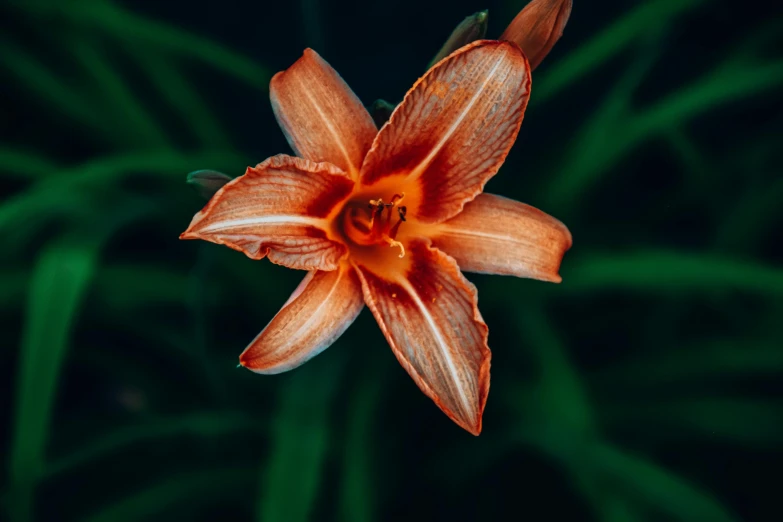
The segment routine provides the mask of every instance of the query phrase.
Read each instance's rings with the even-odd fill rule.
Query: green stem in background
[[[95,1],[84,4],[80,9],[73,9],[65,5],[56,4],[52,7],[57,13],[76,25],[88,27],[102,31],[105,36],[121,39],[130,45],[136,45],[140,42],[152,45],[163,50],[200,60],[263,91],[267,90],[271,76],[269,72],[250,59],[208,39],[170,25],[143,17],[122,8],[108,1]],[[26,7],[24,2],[20,2],[22,7]]]
[[[0,61],[6,69],[16,76],[29,91],[35,94],[53,108],[78,123],[95,130],[102,130],[100,137],[110,137],[111,141],[119,144],[123,141],[113,128],[106,128],[100,112],[96,108],[92,100],[85,97],[79,90],[69,87],[63,79],[53,74],[34,58],[23,51],[17,45],[3,39],[0,43]]]
[[[618,492],[665,515],[667,520],[682,520],[692,522],[729,522],[736,521],[713,496],[690,483],[686,480],[640,457],[635,456],[612,446],[598,444],[587,453],[592,467]]]
[[[519,306],[516,315],[520,338],[529,340],[529,348],[535,356],[540,371],[537,392],[548,417],[552,416],[575,433],[592,433],[596,427],[592,418],[593,414],[586,392],[580,381],[578,371],[570,362],[566,349],[549,320],[538,306]]]
[[[761,265],[755,262],[729,259],[711,254],[661,250],[642,250],[629,253],[591,253],[572,259],[565,268],[563,278],[569,284],[561,286],[561,291],[567,293],[583,293],[618,289],[649,294],[676,294],[738,290],[777,299],[783,296],[783,269]]]
[[[188,130],[192,131],[203,148],[220,148],[229,149],[231,142],[230,138],[197,91],[179,70],[179,66],[169,57],[160,55],[153,46],[140,46],[126,43],[125,47],[127,52],[140,68],[145,71],[147,76],[169,106],[175,109],[187,126]]]
[[[86,522],[136,522],[142,520],[156,519],[176,506],[181,506],[178,510],[179,516],[185,511],[197,509],[214,501],[222,501],[225,497],[243,499],[249,494],[245,489],[252,480],[253,474],[252,470],[241,468],[223,468],[225,469],[206,470],[179,474],[168,478],[131,495],[112,505],[106,507],[85,519]]]
[[[637,39],[646,35],[650,28],[658,28],[670,26],[674,18],[697,7],[707,0],[653,0],[639,5],[585,43],[580,43],[578,49],[559,61],[554,61],[551,67],[546,66],[542,69],[541,78],[536,80],[533,97],[534,103],[542,102],[576,83],[579,78],[598,68],[602,64],[625,51]]]
[[[45,469],[45,454],[49,439],[51,416],[63,361],[68,347],[70,335],[83,298],[89,286],[96,264],[97,250],[94,245],[64,244],[52,245],[42,251],[35,267],[30,285],[17,377],[17,387],[10,457],[10,519],[15,522],[25,522],[33,519],[33,502],[35,486]]]
[[[35,184],[30,188],[0,203],[0,230],[11,228],[34,218],[55,216],[57,212],[71,210],[78,206],[79,199],[83,197],[84,190],[93,186],[106,186],[117,182],[127,176],[137,172],[173,175],[179,178],[186,172],[205,165],[227,166],[231,164],[235,166],[244,164],[243,159],[232,153],[221,151],[204,151],[192,154],[187,154],[170,151],[138,152],[98,158],[79,166],[63,169],[59,178]]]
[[[184,415],[177,417],[168,417],[120,428],[96,437],[92,436],[79,449],[75,449],[59,457],[52,457],[51,463],[47,465],[44,473],[47,478],[70,472],[91,462],[97,461],[113,453],[119,452],[130,446],[144,442],[160,444],[162,439],[169,438],[175,439],[187,436],[195,436],[209,438],[233,435],[244,432],[265,433],[267,428],[264,423],[253,419],[249,416],[239,412],[222,411],[218,413],[197,413]]]
[[[604,404],[600,410],[603,424],[620,431],[631,427],[646,439],[665,442],[674,439],[680,442],[692,438],[696,441],[728,442],[758,449],[773,448],[779,445],[780,435],[783,431],[783,418],[780,414],[783,409],[781,401],[741,398],[679,398],[671,400],[642,401],[638,400],[625,401],[613,396],[603,398]]]
[[[707,74],[703,79],[689,86],[679,89],[673,94],[659,101],[637,115],[633,123],[635,133],[641,137],[649,136],[672,126],[679,125],[709,110],[736,99],[750,96],[783,84],[783,60],[761,64],[731,69],[718,68],[715,72]]]
[[[606,62],[624,52],[637,39],[644,36],[650,28],[670,26],[675,17],[694,9],[707,0],[653,0],[639,5],[585,43],[580,43],[578,49],[559,61],[555,61],[552,66],[542,69],[541,80],[536,80],[533,97],[534,103],[540,103],[574,84],[583,76],[593,71]],[[568,29],[565,32],[567,38]]]
[[[376,441],[373,427],[380,401],[389,365],[372,364],[364,371],[362,380],[353,384],[354,389],[347,410],[349,417],[343,451],[342,469],[343,473],[340,492],[339,520],[346,522],[371,522],[376,519],[377,485],[376,474],[373,469],[372,452]],[[373,362],[378,361],[379,357],[373,357]]]
[[[629,138],[625,132],[617,131],[630,118],[632,97],[660,57],[663,33],[659,30],[646,34],[640,45],[640,55],[630,64],[586,122],[582,125],[565,155],[560,167],[550,183],[550,208],[559,208],[564,212],[570,210],[571,204],[588,177],[597,175],[608,170],[607,163],[616,161],[616,156]]]
[[[649,392],[663,385],[668,389],[695,381],[711,381],[724,382],[731,379],[739,379],[754,376],[773,376],[783,371],[783,352],[774,341],[749,338],[730,338],[677,346],[675,351],[664,351],[656,350],[652,355],[639,356],[628,361],[622,361],[597,371],[589,377],[593,389],[604,395],[611,395],[615,389],[625,389],[630,393],[637,391]]]
[[[714,247],[723,252],[741,252],[752,255],[762,243],[765,234],[773,241],[777,234],[767,225],[778,222],[781,212],[781,201],[783,201],[783,179],[777,179],[767,185],[752,187],[748,193],[738,199],[731,211],[722,213],[723,220],[716,233],[714,240]]]
[[[196,262],[189,275],[186,303],[189,310],[192,326],[191,348],[194,356],[200,364],[207,379],[207,383],[213,397],[221,403],[228,404],[228,395],[225,383],[221,380],[220,375],[210,357],[208,350],[209,327],[212,325],[206,309],[207,291],[206,287],[215,269],[214,251],[211,245],[199,245]]]
[[[95,41],[88,41],[83,38],[71,40],[70,45],[73,55],[82,65],[92,78],[97,91],[92,94],[105,100],[104,110],[114,115],[109,120],[116,126],[122,129],[129,144],[135,144],[141,147],[166,149],[169,145],[168,139],[153,118],[127,87],[125,82],[106,58],[102,51],[98,49]]]
[[[14,148],[6,148],[2,147],[0,150],[0,171],[14,178],[35,180],[40,178],[55,177],[59,174],[58,167],[52,162],[45,158],[39,153],[25,151]]]
[[[272,424],[269,455],[261,470],[261,490],[258,496],[256,519],[260,522],[306,522],[312,519],[314,505],[317,498],[329,447],[331,407],[345,366],[342,360],[335,359],[339,345],[332,348],[309,363],[286,376],[288,380],[281,391],[277,413]]]

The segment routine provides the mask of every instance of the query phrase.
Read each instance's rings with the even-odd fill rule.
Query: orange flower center
[[[370,200],[367,206],[351,206],[345,209],[343,216],[343,231],[349,240],[358,245],[366,246],[377,245],[386,245],[400,249],[399,257],[404,258],[405,250],[403,244],[395,239],[402,223],[406,221],[406,207],[398,204],[404,199],[405,193],[393,195],[389,203],[385,203],[382,199],[376,199]]]

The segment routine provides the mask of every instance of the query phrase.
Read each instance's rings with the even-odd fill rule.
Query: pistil
[[[369,213],[356,207],[350,209],[345,215],[345,234],[357,244],[366,246],[376,244],[386,244],[400,249],[400,258],[404,258],[405,252],[403,244],[396,239],[400,226],[406,219],[407,208],[398,204],[404,199],[405,193],[393,195],[389,203],[385,203],[382,198],[370,200],[368,205]],[[393,208],[397,208],[398,220],[393,224]]]

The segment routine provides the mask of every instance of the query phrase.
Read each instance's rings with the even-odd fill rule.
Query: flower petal
[[[270,82],[270,97],[274,113],[292,148],[297,155],[316,162],[329,162],[339,167],[356,179],[362,162],[372,143],[377,131],[371,116],[354,93],[336,71],[312,49],[306,49],[302,57],[288,69],[275,75]]]
[[[572,9],[572,0],[533,0],[515,17],[501,36],[500,40],[512,41],[518,44],[525,53],[530,63],[531,70],[535,69],[547,55],[562,35]]]
[[[335,270],[347,250],[343,243],[330,237],[329,228],[333,215],[350,193],[354,183],[342,170],[328,163],[318,163],[283,155],[278,155],[268,159],[254,168],[249,167],[244,175],[227,183],[193,219],[188,229],[181,235],[180,239],[202,239],[227,246],[243,252],[252,259],[261,259],[268,255],[271,262],[299,269]]]
[[[530,90],[529,64],[520,50],[514,43],[480,40],[460,49],[432,68],[416,83],[379,133],[362,167],[362,185],[373,185],[391,176],[400,176],[398,188],[408,194],[408,213],[421,221],[430,223],[443,221],[457,214],[465,203],[480,193],[484,185],[500,168],[519,131]]]
[[[276,374],[298,367],[330,346],[352,323],[364,307],[361,285],[354,269],[349,265],[344,264],[336,271],[312,271],[304,279],[280,311],[240,356],[240,364],[259,374]]]
[[[560,221],[531,206],[499,196],[488,194],[481,194],[466,206],[462,212],[448,221],[435,226],[431,238],[434,245],[454,258],[463,271],[516,276],[555,282],[561,281],[558,271],[564,254],[572,244],[571,234]]]
[[[456,423],[474,435],[481,432],[482,416],[489,388],[490,351],[487,345],[488,330],[477,308],[476,288],[462,276],[454,260],[421,240],[413,240],[408,247],[406,257],[410,256],[407,270],[382,273],[357,264],[366,301],[399,361],[423,392],[428,396]]]

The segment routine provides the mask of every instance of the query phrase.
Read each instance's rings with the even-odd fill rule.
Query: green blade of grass
[[[653,32],[648,31],[641,43],[637,58],[629,65],[585,123],[581,127],[570,146],[569,152],[565,155],[549,189],[550,199],[549,207],[565,211],[576,206],[572,204],[574,196],[587,180],[605,171],[605,165],[617,160],[622,152],[628,147],[626,143],[631,137],[624,132],[617,132],[629,119],[633,94],[640,86],[660,56],[663,33],[657,30]]]
[[[354,393],[347,409],[350,415],[343,452],[343,473],[340,500],[340,520],[347,522],[370,522],[376,519],[374,515],[377,493],[374,488],[371,453],[374,439],[372,428],[382,393],[384,379],[378,374],[385,375],[385,370],[375,365],[367,369],[364,380],[356,384]]]
[[[62,365],[68,345],[71,330],[79,309],[81,301],[90,283],[96,263],[96,250],[91,247],[57,244],[43,250],[34,269],[30,285],[24,329],[20,353],[10,467],[11,509],[12,520],[19,522],[31,520],[35,484],[43,472],[52,410]]]
[[[58,172],[56,165],[52,162],[42,157],[41,153],[24,151],[24,150],[5,148],[0,148],[0,171],[12,177],[23,179],[36,179],[54,176]]]
[[[317,495],[328,448],[330,404],[335,395],[341,369],[335,366],[334,353],[328,353],[328,361],[323,355],[290,375],[281,396],[276,417],[273,422],[269,461],[263,465],[261,493],[258,499],[256,520],[264,522],[307,522],[310,518]]]
[[[781,215],[781,207],[780,203],[783,198],[783,179],[777,179],[770,184],[756,188],[747,195],[739,199],[731,211],[722,213],[723,222],[718,228],[714,242],[716,248],[724,252],[748,251],[761,244],[765,234],[772,238],[775,233],[768,225]]]
[[[732,522],[736,521],[714,497],[686,480],[657,465],[642,458],[627,453],[609,445],[599,445],[589,454],[593,464],[607,480],[611,482],[616,490],[664,514],[671,519],[689,522]]]
[[[548,319],[538,306],[516,306],[516,324],[520,339],[527,339],[529,348],[533,353],[539,365],[539,382],[535,392],[536,400],[542,413],[550,421],[568,427],[568,432],[586,434],[594,430],[593,413],[577,371],[570,363],[566,350]]]
[[[102,113],[111,115],[112,125],[121,129],[129,144],[135,144],[143,147],[160,148],[169,146],[169,140],[151,115],[128,88],[126,82],[122,79],[101,50],[97,48],[97,42],[82,38],[71,41],[70,47],[74,56],[81,64],[92,79],[95,85],[94,96],[105,101]]]
[[[564,284],[560,286],[563,292],[591,292],[603,290],[622,290],[658,294],[738,290],[779,299],[783,294],[783,270],[775,267],[764,266],[752,261],[733,260],[710,254],[663,250],[641,250],[636,252],[617,254],[588,254],[570,261],[563,271]]]
[[[727,102],[754,95],[765,90],[775,88],[783,84],[783,60],[749,67],[721,69],[707,75],[704,79],[678,91],[654,104],[638,116],[634,124],[635,132],[641,136],[648,136],[675,125],[681,125],[685,121]]]
[[[134,522],[155,519],[178,504],[190,510],[206,505],[210,502],[228,497],[244,498],[254,478],[252,470],[229,468],[185,473],[163,480],[129,496],[112,505],[108,506],[86,518],[86,522]]]
[[[132,173],[151,173],[181,177],[184,186],[184,174],[199,167],[212,166],[243,165],[244,161],[235,154],[221,151],[207,151],[191,154],[186,154],[169,151],[146,153],[134,153],[95,159],[83,165],[64,169],[58,178],[34,185],[30,189],[9,198],[0,204],[0,231],[37,218],[50,216],[59,212],[66,212],[77,210],[85,188],[97,185],[109,185]]]
[[[253,419],[242,413],[234,412],[221,412],[219,413],[198,413],[166,418],[120,428],[97,437],[92,437],[79,448],[71,451],[59,457],[53,456],[45,471],[46,477],[62,474],[78,468],[92,461],[99,460],[109,454],[121,451],[131,445],[146,442],[157,442],[165,438],[175,438],[179,439],[190,436],[209,438],[244,432],[264,432],[266,427],[263,423]]]
[[[77,122],[94,129],[101,129],[106,130],[100,116],[93,103],[76,90],[69,88],[64,81],[53,74],[33,57],[21,50],[19,45],[15,45],[5,40],[0,40],[0,63],[23,83],[26,89],[35,94],[54,109]]]
[[[597,68],[603,63],[625,51],[637,38],[642,37],[652,27],[665,27],[670,25],[673,18],[702,4],[706,0],[658,0],[639,4],[639,5],[588,41],[580,44],[578,49],[560,61],[553,64],[551,68],[542,69],[541,79],[536,81],[534,100],[541,102],[553,96],[574,83],[582,76]]]
[[[187,128],[193,132],[203,147],[212,148],[226,148],[230,147],[231,140],[221,126],[197,91],[178,69],[178,65],[171,58],[159,55],[153,47],[140,47],[136,45],[126,45],[128,54],[132,57],[141,69],[145,71],[147,76],[159,93],[187,124]]]
[[[587,190],[598,183],[603,175],[608,174],[615,165],[642,143],[665,132],[672,127],[681,127],[694,118],[727,102],[755,95],[783,84],[783,62],[774,62],[740,69],[720,67],[692,84],[684,87],[636,114],[610,120],[603,127],[601,136],[614,136],[614,141],[603,141],[600,155],[588,150],[590,161],[569,160],[549,184],[549,207],[563,209],[576,208]]]
[[[252,60],[203,37],[158,21],[152,20],[123,9],[117,5],[107,2],[91,2],[78,9],[54,6],[60,13],[76,24],[82,24],[101,31],[107,36],[124,39],[129,45],[136,45],[140,40],[171,52],[203,61],[215,68],[238,78],[263,91],[267,90],[271,74]]]
[[[735,443],[757,448],[773,448],[779,445],[783,427],[783,405],[779,401],[739,398],[720,398],[686,399],[680,398],[676,400],[650,403],[635,401],[631,404],[613,404],[609,401],[601,408],[603,420],[609,428],[615,427],[626,428],[631,425],[647,438],[658,439],[693,440],[697,442],[714,441]],[[606,401],[617,400],[614,396]]]
[[[610,393],[619,386],[627,390],[663,386],[668,387],[695,381],[723,381],[727,379],[751,376],[772,375],[783,372],[783,352],[774,340],[740,338],[701,343],[697,345],[678,346],[676,352],[657,353],[653,356],[640,357],[608,367],[593,374],[590,379],[595,388]]]

